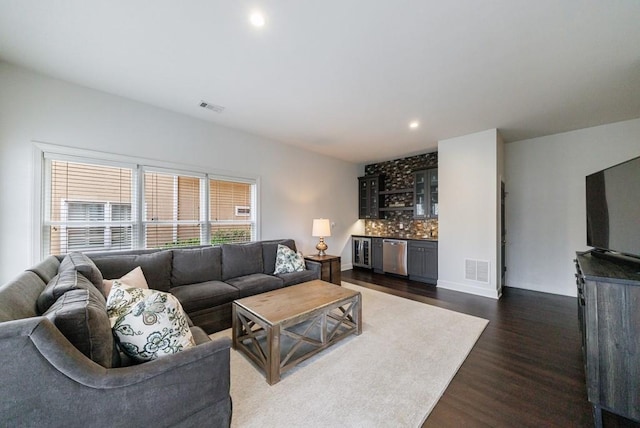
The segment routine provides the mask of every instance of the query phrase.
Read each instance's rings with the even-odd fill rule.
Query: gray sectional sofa
[[[320,264],[309,262],[305,271],[273,276],[278,243],[296,250],[293,240],[278,240],[207,247],[134,251],[119,253],[91,254],[91,268],[68,258],[50,256],[0,288],[0,350],[2,361],[0,380],[0,421],[9,426],[229,426],[231,419],[230,375],[229,366],[230,341],[226,338],[211,341],[207,334],[230,326],[231,303],[235,299],[318,278],[320,274]],[[118,353],[106,313],[105,299],[97,279],[118,279],[137,266],[141,267],[150,288],[168,292],[177,297],[190,319],[190,329],[197,345],[175,354],[133,366]],[[48,309],[41,312],[43,301]]]
[[[119,253],[105,253],[87,254],[93,261],[106,279],[118,279],[136,267],[141,267],[150,288],[170,292],[177,297],[194,324],[200,327],[210,334],[231,327],[231,303],[236,299],[320,278],[321,266],[318,262],[306,261],[306,270],[297,272],[274,275],[276,254],[278,244],[285,245],[295,251],[295,241],[287,239],[191,248],[180,248],[168,250],[144,250]]]

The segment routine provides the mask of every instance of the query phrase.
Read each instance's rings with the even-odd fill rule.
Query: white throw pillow
[[[285,245],[278,244],[276,256],[275,270],[274,274],[288,273],[305,270],[305,263],[304,256],[298,252],[297,253]]]
[[[115,280],[107,300],[107,311],[113,332],[118,340],[118,345],[123,352],[137,361],[147,361],[179,352],[196,345],[189,327],[187,319],[177,298],[171,294],[149,289],[136,288]]]
[[[119,279],[121,283],[124,283],[130,286],[147,289],[149,288],[145,278],[142,270],[140,266],[136,267],[136,268],[129,272]],[[105,297],[108,297],[114,281],[116,279],[103,279],[103,288]]]

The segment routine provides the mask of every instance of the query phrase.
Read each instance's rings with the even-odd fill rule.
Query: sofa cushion
[[[163,291],[169,291],[171,278],[172,252],[168,249],[147,254],[131,255],[110,255],[92,256],[92,259],[100,270],[105,278],[120,278],[138,266],[140,266],[150,288]]]
[[[106,368],[114,367],[114,339],[107,313],[104,299],[99,300],[100,295],[87,289],[75,289],[64,293],[43,315],[51,320],[60,331],[76,348],[93,361]]]
[[[74,269],[67,267],[67,269],[62,271],[51,280],[37,298],[37,307],[40,314],[44,313],[64,294],[68,291],[82,289],[87,290],[96,297],[97,300],[105,304],[105,299],[101,291],[98,290],[91,281]]]
[[[120,282],[132,287],[148,289],[149,288],[141,268],[138,266],[129,272],[119,279]],[[103,279],[105,297],[108,297],[114,281],[117,279]]]
[[[259,273],[263,272],[262,244],[259,242],[250,242],[252,243],[234,244],[224,244],[221,246],[222,254],[222,279],[225,281],[229,279],[247,275]]]
[[[171,278],[171,283],[173,287],[182,285],[199,283],[209,281],[220,281],[222,276],[221,269],[221,251],[220,247],[204,247],[202,248],[178,249],[173,249],[173,256]]]
[[[90,258],[83,254],[78,252],[74,252],[67,254],[60,264],[58,271],[58,273],[69,270],[75,270],[86,278],[99,290],[104,294],[103,289],[103,277],[100,270],[96,266],[94,262]]]
[[[60,264],[59,259],[55,256],[49,256],[45,259],[27,270],[35,273],[43,280],[45,284],[49,282],[58,272]]]
[[[318,271],[306,270],[296,272],[286,273],[275,275],[284,281],[284,286],[288,286],[318,279],[319,279]]]
[[[142,362],[174,354],[196,345],[188,325],[187,319],[177,298],[169,293],[153,290],[128,287],[115,280],[107,302],[107,311],[113,331],[118,340],[118,345],[123,352],[137,361]]]
[[[259,273],[255,274],[247,275],[231,279],[226,282],[238,289],[239,294],[239,298],[261,293],[283,287],[284,281],[279,277]]]
[[[278,245],[284,245],[288,247],[294,251],[296,251],[295,241],[290,239],[280,239],[282,240],[263,241],[262,244],[263,258],[263,262],[264,268],[263,273],[268,274],[273,274],[275,270],[275,265],[277,249]]]
[[[36,302],[41,293],[47,285],[36,273],[29,271],[21,273],[18,277],[5,284],[0,287],[0,322],[1,322],[38,316],[39,313]]]
[[[276,255],[276,260],[274,274],[279,274],[303,271],[305,268],[305,261],[303,255],[292,250],[287,246],[279,244]]]
[[[172,288],[171,293],[176,296],[181,303],[184,310],[189,313],[203,309],[209,308],[234,301],[239,295],[238,289],[224,282],[218,281],[208,281],[206,282],[196,283]]]

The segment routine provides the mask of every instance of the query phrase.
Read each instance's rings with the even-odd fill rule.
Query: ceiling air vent
[[[225,109],[225,107],[205,102],[206,101],[201,101],[199,105],[200,107],[208,109],[213,111],[217,113],[222,113]]]
[[[475,281],[486,283],[489,283],[489,261],[476,260],[470,259],[465,259],[465,279]]]

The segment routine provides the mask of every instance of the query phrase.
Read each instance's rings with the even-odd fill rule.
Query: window
[[[251,207],[255,198],[253,184],[243,183],[212,179],[209,182],[209,198],[210,204],[209,215],[212,243],[231,242],[244,242],[253,240],[255,235],[255,220],[251,214]]]
[[[133,248],[133,224],[131,216],[133,197],[132,183],[134,171],[130,168],[125,168],[52,159],[47,159],[45,163],[46,178],[45,195],[45,217],[43,223],[44,254],[60,254],[72,251],[96,251],[123,250]]]
[[[206,234],[205,223],[201,218],[200,206],[202,178],[177,174],[146,171],[144,175],[145,214],[144,219],[146,248],[198,245],[206,241]]]
[[[97,159],[90,157],[76,157],[65,153],[43,150],[43,185],[41,231],[41,256],[66,253],[72,251],[112,251],[132,249],[154,248],[253,241],[257,239],[256,180],[243,178],[237,180],[226,177],[222,179],[203,172],[180,171],[147,165],[139,160],[113,161],[113,154],[106,159]]]

